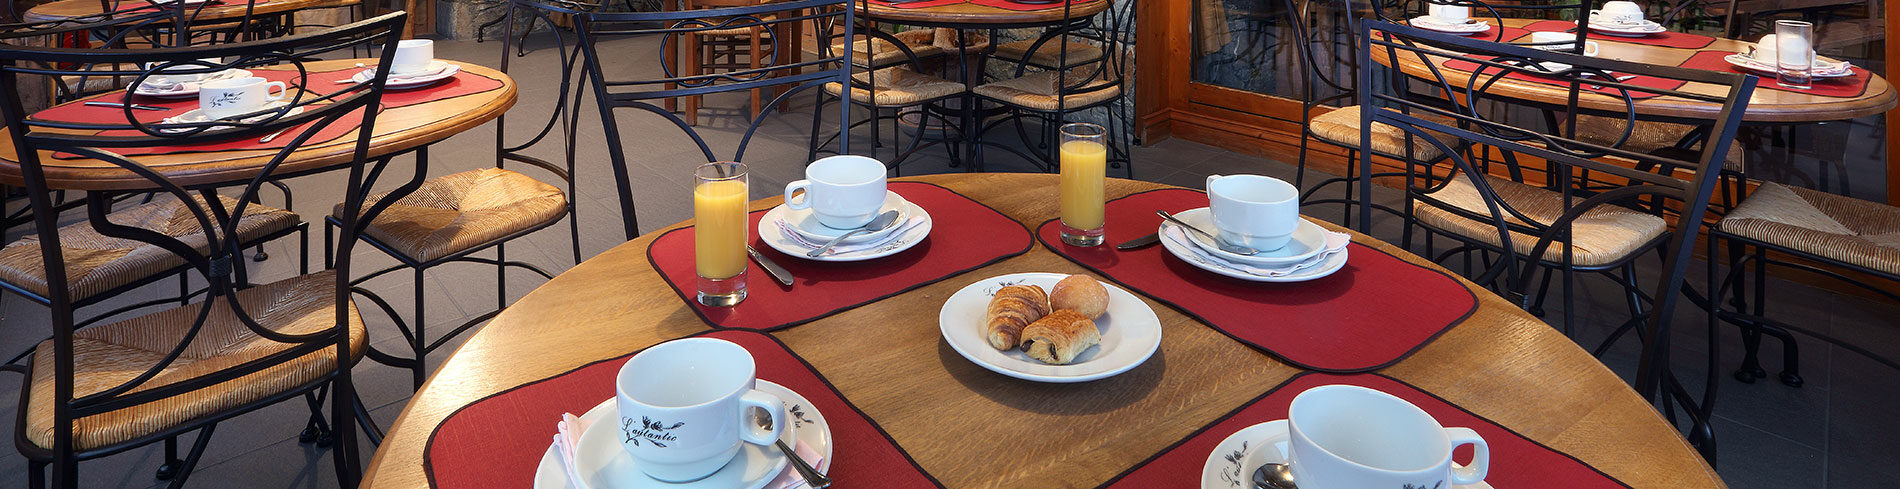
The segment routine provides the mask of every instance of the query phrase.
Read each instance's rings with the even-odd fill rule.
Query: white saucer
[[[1243,450],[1245,454],[1238,465],[1242,477],[1250,479],[1254,470],[1268,463],[1286,463],[1289,456],[1289,428],[1286,420],[1282,419],[1250,426],[1236,433],[1218,445],[1214,453],[1221,457],[1220,461],[1226,464],[1225,453],[1230,453],[1234,446],[1247,445]],[[1475,484],[1451,486],[1451,489],[1492,489],[1488,483],[1481,481]],[[1204,474],[1203,488],[1223,488],[1231,486],[1211,486],[1207,484]],[[1216,459],[1211,457],[1208,463],[1209,467],[1214,467]],[[1453,467],[1460,468],[1464,467],[1454,462]]]
[[[632,459],[617,443],[609,443],[614,459],[624,459],[633,477],[627,477],[628,485],[592,486],[599,489],[646,488],[687,489],[731,489],[758,488],[768,483],[783,470],[791,470],[776,448],[765,450],[755,445],[742,444],[741,457],[767,455],[776,460],[777,469],[765,471],[763,477],[751,476],[767,467],[755,467],[745,464],[754,462],[755,458],[739,458],[709,477],[689,483],[666,483],[644,476],[631,466]],[[821,472],[828,472],[834,451],[834,443],[827,421],[806,398],[780,385],[764,380],[757,380],[759,390],[780,396],[786,403],[794,429],[787,431],[782,439],[789,446],[795,446],[795,441],[801,440],[824,458],[816,468]],[[578,483],[571,485],[558,449],[551,444],[541,459],[534,478],[534,489],[564,489],[589,487]],[[609,398],[580,417],[594,427],[611,428],[617,409],[615,400]],[[583,435],[582,447],[588,446]],[[613,437],[603,437],[610,442]]]
[[[852,230],[833,228],[820,223],[815,212],[810,207],[794,210],[782,204],[775,210],[783,210],[781,217],[805,238],[825,242],[850,232]],[[900,195],[887,190],[885,201],[878,210],[878,214],[892,210],[899,210],[898,223],[902,223],[911,216],[911,205]],[[867,233],[846,239],[842,244],[848,244],[878,240],[897,228],[893,227],[882,231]]]
[[[1622,37],[1640,37],[1667,32],[1666,28],[1657,22],[1645,20],[1641,23],[1625,24],[1621,23],[1599,22],[1594,19],[1587,24],[1591,30],[1603,34]]]
[[[898,229],[911,217],[922,217],[925,221],[885,244],[876,248],[844,253],[833,253],[814,258],[805,255],[813,249],[800,244],[784,234],[783,230],[773,222],[783,218],[788,209],[782,205],[769,210],[757,227],[758,235],[767,246],[793,257],[817,261],[840,262],[863,261],[887,257],[910,249],[927,237],[932,230],[933,222],[928,212],[919,206],[898,198],[905,210],[900,210],[900,219],[886,231],[867,233],[881,237],[886,236]],[[867,241],[855,238],[846,239],[846,243],[861,243]],[[807,237],[808,240],[829,241],[831,238],[817,238]]]
[[[137,95],[159,98],[180,98],[195,97],[199,92],[202,81],[180,82],[175,90],[159,90],[143,83],[133,89],[133,93]],[[253,76],[251,71],[240,69],[230,71],[206,74],[205,77],[234,78],[241,78]],[[148,78],[147,81],[163,77],[167,77],[171,75],[155,75]]]
[[[1218,264],[1209,262],[1187,247],[1192,245],[1177,244],[1174,240],[1165,238],[1160,240],[1164,248],[1176,257],[1196,267],[1216,274],[1247,281],[1287,283],[1309,281],[1325,277],[1343,268],[1348,261],[1349,249],[1343,250],[1329,257],[1324,261],[1295,274],[1275,277],[1267,277],[1246,273]]]
[[[1724,60],[1734,66],[1755,72],[1772,76],[1777,75],[1778,67],[1759,62],[1753,58],[1739,53],[1724,56]],[[1811,71],[1811,78],[1836,78],[1849,77],[1855,75],[1850,64],[1844,69],[1829,72]],[[1816,62],[1827,63],[1829,60],[1817,57]],[[1845,62],[1836,62],[1843,66],[1848,64]],[[1830,62],[1830,66],[1835,65]]]
[[[1490,26],[1487,22],[1479,20],[1474,23],[1448,23],[1428,15],[1411,19],[1410,23],[1413,27],[1438,32],[1460,34],[1471,34],[1480,33],[1490,30]]]
[[[946,301],[939,314],[940,331],[946,342],[963,357],[989,370],[1012,377],[1040,382],[1061,383],[1084,382],[1113,376],[1143,363],[1158,349],[1162,332],[1158,318],[1152,309],[1137,296],[1113,284],[1103,283],[1109,294],[1109,310],[1095,321],[1101,337],[1099,344],[1079,354],[1071,364],[1051,365],[1031,358],[1021,350],[999,351],[989,345],[984,319],[989,302],[997,289],[1011,285],[1038,285],[1047,291],[1068,275],[1052,273],[1018,273],[982,279],[959,290]]]
[[[1202,249],[1222,259],[1254,265],[1270,267],[1300,262],[1324,250],[1326,236],[1324,228],[1302,217],[1289,242],[1280,249],[1261,252],[1251,256],[1231,253],[1221,250],[1213,240],[1194,232],[1183,230],[1184,234]],[[1212,232],[1217,229],[1210,208],[1204,207],[1172,214],[1177,218],[1197,228]],[[1164,220],[1157,232],[1162,232],[1177,225]]]
[[[210,120],[201,109],[193,109],[175,117],[167,118],[157,123],[151,124],[157,131],[171,133],[184,132],[196,128],[169,128],[164,126],[168,124],[180,124],[210,122]],[[274,110],[289,104],[289,101],[280,100],[268,103],[257,111],[264,112],[241,120],[246,123],[252,123],[266,120],[276,114]],[[299,106],[289,109],[281,117],[289,117],[302,113],[306,107]],[[217,131],[231,129],[233,126],[212,126],[204,131]]]
[[[398,89],[412,88],[424,86],[452,77],[459,71],[459,65],[450,64],[442,60],[433,60],[425,70],[416,74],[408,75],[399,75],[392,72],[385,83],[385,88]],[[375,69],[371,68],[358,72],[349,79],[356,83],[362,83],[371,80],[375,74]]]

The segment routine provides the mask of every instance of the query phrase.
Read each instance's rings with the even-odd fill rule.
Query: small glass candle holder
[[[1814,38],[1813,23],[1793,20],[1776,20],[1776,40],[1777,84],[1788,88],[1805,89],[1811,88],[1812,80],[1812,68],[1814,61]]]
[[[747,245],[749,233],[747,209],[749,198],[749,177],[746,165],[735,162],[716,162],[699,166],[695,171],[694,204],[695,234],[695,266],[697,277],[697,301],[703,305],[717,307],[734,306],[746,298]]]
[[[1061,142],[1059,149],[1061,238],[1064,243],[1074,246],[1089,247],[1101,245],[1104,241],[1104,194],[1107,160],[1106,131],[1102,126],[1088,123],[1069,123],[1060,128]]]

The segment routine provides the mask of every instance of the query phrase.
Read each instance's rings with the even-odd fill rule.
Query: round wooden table
[[[1744,117],[1744,121],[1758,123],[1798,123],[1843,120],[1883,113],[1895,107],[1900,96],[1889,82],[1879,75],[1872,75],[1862,94],[1856,97],[1833,97],[1765,88],[1755,89]],[[1699,51],[1744,52],[1754,43],[1731,39],[1717,38],[1710,45],[1697,49],[1665,47],[1604,39],[1597,40],[1601,48],[1599,57],[1667,66],[1678,66]],[[1638,114],[1646,117],[1667,118],[1712,118],[1721,108],[1720,104],[1669,97],[1657,97],[1636,101]],[[1559,106],[1565,105],[1568,95],[1567,86],[1506,78],[1489,87],[1488,94]],[[1578,100],[1581,107],[1619,113],[1626,110],[1621,99],[1594,93],[1586,93]],[[1428,67],[1415,56],[1401,56],[1400,68],[1410,75],[1429,78],[1433,76]],[[1690,83],[1679,89],[1686,92],[1721,95],[1727,93],[1727,88],[1701,83]],[[1469,72],[1440,68],[1453,85],[1464,84],[1469,78]],[[1536,21],[1525,19],[1505,19],[1501,22],[1508,27],[1521,27]],[[1389,64],[1382,50],[1374,50],[1377,61]],[[1771,76],[1761,81],[1763,85],[1775,83]],[[1434,59],[1433,63],[1442,63],[1443,59]]]
[[[1083,384],[1058,385],[1023,382],[991,373],[957,355],[941,340],[937,320],[944,299],[973,280],[1016,272],[1087,273],[1085,269],[1038,245],[1025,254],[809,323],[771,333],[809,363],[943,485],[950,487],[1094,487],[1302,371],[1236,341],[1172,309],[1144,298],[1159,316],[1165,333],[1158,353],[1144,364],[1118,376]],[[1662,417],[1612,372],[1560,333],[1503,299],[1464,281],[1480,300],[1474,313],[1405,360],[1377,372],[1406,382],[1588,464],[1636,488],[1721,488],[1720,479]],[[660,235],[689,221],[642,236],[577,265],[510,306],[451,355],[395,421],[366,474],[366,488],[429,488],[423,468],[424,450],[432,432],[454,411],[494,393],[710,328],[673,292],[647,259],[647,247]],[[1031,228],[1058,214],[1054,174],[962,174],[903,178],[938,184],[992,207]],[[1107,198],[1166,187],[1158,184],[1111,178]],[[1357,233],[1353,239],[1428,267],[1428,261]],[[767,209],[782,201],[776,196],[752,203],[754,209]]]
[[[21,15],[23,20],[29,22],[51,21],[105,13],[99,0],[58,0],[33,7]],[[270,0],[256,5],[250,12],[255,16],[264,16],[333,4],[336,0]],[[246,14],[247,4],[228,2],[206,6],[194,16],[199,20],[215,20],[239,18]],[[147,4],[142,0],[120,0],[113,5],[122,8]],[[196,5],[186,7],[196,9]]]
[[[400,153],[442,140],[495,119],[516,102],[516,84],[511,78],[499,71],[467,62],[453,61],[464,71],[500,80],[501,88],[452,98],[385,109],[377,115],[370,151],[371,157]],[[132,157],[182,185],[208,185],[244,179],[254,175],[277,151],[259,150],[182,153]],[[99,160],[53,158],[50,153],[42,152],[41,159],[49,186],[58,189],[93,190],[145,189],[151,182],[119,167]],[[352,132],[326,142],[307,145],[294,153],[276,170],[278,174],[296,174],[323,169],[351,161],[357,136]],[[0,137],[0,184],[23,185],[11,138]],[[362,63],[376,63],[375,58],[315,62],[305,65],[313,72],[343,69]],[[112,92],[93,97],[116,101],[122,92]]]
[[[872,20],[928,27],[1002,28],[1022,27],[1053,24],[1064,20],[1065,9],[1058,5],[1042,10],[1022,11],[965,3],[916,8],[903,8],[862,1],[862,15]],[[1111,1],[1106,0],[1073,3],[1069,13],[1076,18],[1090,17],[1109,9]]]

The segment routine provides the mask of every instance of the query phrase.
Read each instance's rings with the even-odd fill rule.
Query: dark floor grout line
[[[1735,425],[1747,428],[1804,448],[1812,449],[1823,453],[1827,450],[1825,446],[1821,447],[1816,447],[1763,429],[1722,414],[1713,414],[1713,418],[1723,420]],[[1722,433],[1717,433],[1718,440]]]

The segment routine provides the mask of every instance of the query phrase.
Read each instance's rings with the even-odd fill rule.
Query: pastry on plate
[[[1107,311],[1109,298],[1106,288],[1094,278],[1084,275],[1071,275],[1055,283],[1050,293],[1050,301],[1053,310],[1072,310],[1092,319],[1097,319]]]
[[[1052,312],[1023,329],[1021,333],[1021,338],[1028,356],[1048,364],[1063,365],[1071,363],[1082,352],[1099,343],[1101,337],[1097,327],[1092,319],[1079,312],[1064,309]]]
[[[1049,297],[1041,287],[1033,285],[1012,285],[998,289],[988,304],[985,320],[986,337],[992,347],[1004,351],[1015,349],[1020,343],[1020,335],[1024,328],[1050,313]]]

